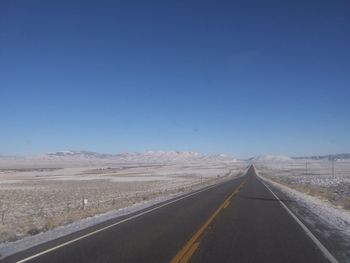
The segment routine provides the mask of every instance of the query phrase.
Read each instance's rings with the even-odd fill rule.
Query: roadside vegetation
[[[307,161],[295,160],[297,161],[276,164],[272,163],[257,164],[260,174],[265,177],[296,190],[328,202],[342,209],[350,210],[350,161],[337,161],[333,165],[331,161],[324,160],[320,161]]]

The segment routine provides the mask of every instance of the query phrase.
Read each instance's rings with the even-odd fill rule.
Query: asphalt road
[[[19,253],[4,259],[3,262],[49,262],[85,262],[153,262],[270,262],[315,262],[320,263],[332,260],[322,246],[302,227],[277,198],[261,181],[255,174],[255,169],[251,167],[244,176],[238,178],[170,203],[162,203],[160,208],[154,207],[131,215],[106,222],[102,224],[47,243]]]

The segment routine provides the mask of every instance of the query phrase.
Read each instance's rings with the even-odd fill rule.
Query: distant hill
[[[350,159],[350,153],[340,153],[342,154],[338,154],[320,155],[311,156],[297,157],[293,157],[293,159],[302,159],[319,160],[333,160],[331,159],[339,160],[343,160]]]
[[[293,161],[293,159],[287,156],[277,155],[259,155],[261,156],[254,157],[248,160],[249,161],[254,163],[263,162],[284,162]]]
[[[36,167],[43,168],[50,168],[73,167],[83,166],[104,165],[133,164],[154,164],[191,163],[219,163],[238,162],[233,157],[221,154],[211,154],[211,155],[194,152],[164,151],[150,151],[141,153],[137,152],[117,154],[108,154],[86,151],[74,151],[71,150],[67,151],[50,152],[45,154],[26,156],[0,156],[0,169],[15,168],[32,168]]]
[[[306,156],[296,157],[292,157],[277,155],[262,155],[248,159],[247,161],[254,163],[261,163],[266,162],[264,163],[273,162],[277,163],[280,162],[289,162],[295,160],[333,160],[331,159],[338,160],[350,160],[350,153],[343,153],[339,154],[335,154],[321,155]]]

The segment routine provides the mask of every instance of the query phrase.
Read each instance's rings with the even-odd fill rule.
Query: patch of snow
[[[348,249],[350,245],[350,211],[345,210],[338,207],[325,200],[321,200],[315,197],[303,193],[264,177],[259,177],[277,189],[278,189],[290,199],[295,201],[296,205],[290,204],[289,208],[312,227],[317,232],[326,239],[337,240],[337,245],[334,252],[337,256],[340,262],[350,262],[350,252]],[[319,223],[325,227],[318,228]]]
[[[47,242],[70,234],[89,227],[93,226],[111,219],[113,219],[130,214],[169,200],[200,189],[224,181],[213,181],[208,184],[196,185],[192,185],[191,190],[187,190],[186,192],[180,192],[164,195],[123,208],[118,209],[83,219],[75,221],[73,223],[55,228],[32,236],[28,236],[16,241],[0,243],[0,259],[1,259],[18,252]],[[177,183],[181,186],[186,186],[183,181],[175,180],[172,184]],[[161,188],[167,188],[166,185],[162,185]]]
[[[51,230],[46,231],[33,236],[29,236],[17,241],[11,242],[0,243],[0,259],[6,257],[15,253],[47,242],[70,234],[79,231],[106,221],[112,219],[127,215],[131,213],[136,212],[154,205],[158,203],[166,201],[181,195],[181,193],[173,194],[174,195],[163,196],[147,201],[140,203],[138,203],[128,207],[115,210],[102,214],[96,215],[92,217],[87,218],[76,221],[68,225],[58,227]]]
[[[350,211],[345,210],[337,207],[333,205],[329,202],[324,200],[321,200],[315,197],[311,196],[290,188],[286,186],[264,177],[263,179],[277,188],[287,195],[290,196],[299,203],[303,203],[312,210],[315,214],[319,215],[322,220],[328,223],[337,228],[345,233],[350,237]]]

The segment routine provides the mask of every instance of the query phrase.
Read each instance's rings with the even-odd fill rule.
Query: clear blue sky
[[[67,149],[80,149],[114,153],[127,151],[162,150],[186,150],[210,153],[229,153],[241,158],[263,153],[297,155],[350,152],[350,1],[111,1],[65,1],[61,0],[21,1],[0,1],[0,154],[28,154]]]

